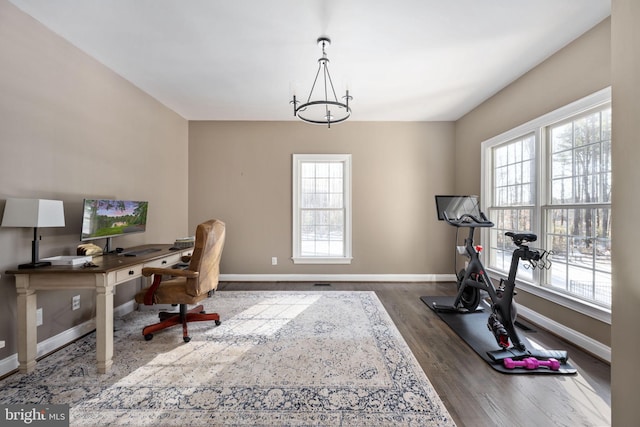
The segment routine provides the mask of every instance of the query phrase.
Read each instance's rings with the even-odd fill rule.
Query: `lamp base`
[[[40,262],[35,262],[24,264],[19,265],[17,269],[32,269],[41,267],[50,266],[52,262],[42,261],[38,261]]]

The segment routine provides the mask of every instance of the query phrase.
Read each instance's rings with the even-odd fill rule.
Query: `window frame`
[[[549,203],[550,187],[550,182],[543,178],[548,175],[550,156],[548,152],[547,128],[561,122],[584,113],[588,111],[611,103],[611,86],[601,90],[489,139],[481,143],[481,206],[484,212],[492,205],[493,190],[492,149],[497,146],[534,134],[535,173],[533,214],[531,231],[537,234],[540,242],[544,242],[546,238],[542,232],[546,227],[546,221],[545,212],[554,206]],[[535,269],[530,280],[523,280],[520,276],[516,280],[518,287],[532,294],[609,324],[611,323],[611,308],[578,298],[552,288],[541,285],[541,272]],[[490,275],[497,278],[505,278],[506,274],[487,265],[486,268]],[[489,242],[491,229],[482,229],[481,234],[482,241]]]
[[[351,154],[293,154],[292,159],[292,261],[296,264],[351,264],[352,258],[352,160]],[[301,218],[301,175],[302,163],[341,163],[343,167],[343,190],[344,232],[343,239],[344,249],[343,256],[302,256],[301,240],[302,234],[301,227],[302,223]]]

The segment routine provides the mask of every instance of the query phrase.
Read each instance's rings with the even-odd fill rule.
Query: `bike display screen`
[[[447,218],[454,220],[459,218],[465,214],[469,214],[479,218],[480,214],[478,196],[464,196],[442,195],[436,195],[435,197],[438,220],[445,220]]]

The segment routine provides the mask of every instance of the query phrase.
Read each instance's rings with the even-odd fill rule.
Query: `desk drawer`
[[[175,264],[180,262],[181,258],[181,254],[177,253],[171,255],[164,258],[151,261],[144,264],[144,267],[169,268]]]
[[[140,277],[141,277],[142,265],[134,265],[127,268],[120,270],[115,271],[116,283],[120,283],[126,281]]]

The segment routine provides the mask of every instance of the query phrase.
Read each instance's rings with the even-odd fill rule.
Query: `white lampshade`
[[[6,227],[61,227],[65,226],[63,202],[59,200],[33,199],[7,199],[1,226]]]

